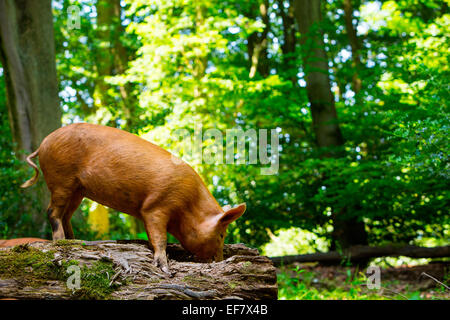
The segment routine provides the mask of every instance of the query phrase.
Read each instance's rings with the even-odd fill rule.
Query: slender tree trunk
[[[122,10],[119,0],[99,0],[96,5],[97,15],[97,36],[102,45],[97,49],[96,56],[97,61],[96,66],[99,77],[98,76],[94,94],[96,107],[103,107],[109,104],[114,104],[123,109],[121,118],[126,121],[124,129],[130,131],[134,128],[134,112],[136,101],[132,93],[132,85],[129,83],[114,88],[105,81],[106,77],[123,74],[127,69],[130,58],[126,48],[123,44],[120,38],[125,32],[122,22],[121,16]],[[120,96],[120,100],[113,100],[107,91],[112,88],[117,91],[118,95]],[[115,124],[116,119],[112,119],[112,124]]]
[[[306,78],[306,88],[309,101],[311,105],[311,110],[314,130],[318,147],[325,148],[330,148],[342,146],[344,141],[338,122],[334,98],[331,91],[328,66],[328,59],[324,48],[323,33],[319,26],[322,20],[321,0],[295,0],[294,5],[294,12],[301,35],[300,42],[302,49],[303,64]],[[352,245],[367,243],[367,236],[363,223],[354,218],[342,218],[350,208],[345,208],[340,212],[336,213],[333,220],[334,224],[333,241],[333,248],[339,247],[346,248]],[[336,152],[329,152],[324,156],[337,156]]]
[[[200,55],[195,58],[193,62],[192,68],[193,72],[193,77],[197,80],[197,84],[194,89],[194,98],[199,98],[201,97],[206,98],[204,94],[201,93],[201,87],[199,84],[202,78],[205,76],[208,62],[208,55]],[[195,27],[200,30],[204,24],[207,13],[207,9],[204,4],[199,4],[196,6]]]
[[[253,32],[247,39],[247,50],[250,64],[249,65],[249,78],[253,79],[258,72],[262,77],[266,78],[269,74],[269,66],[267,54],[268,42],[268,35],[270,28],[270,23],[268,13],[269,4],[268,0],[264,0],[259,3],[259,9],[253,7],[251,11],[246,13],[246,16],[251,19],[255,19],[256,17],[255,13],[257,10],[265,26],[262,33]],[[238,99],[236,106],[236,114],[243,105],[244,103],[244,99]]]
[[[106,106],[111,103],[107,92],[110,88],[110,85],[105,81],[105,77],[112,76],[114,67],[114,57],[112,48],[114,40],[113,38],[114,34],[113,26],[115,22],[115,13],[113,1],[103,0],[98,0],[96,5],[97,17],[97,37],[100,41],[100,45],[96,52],[96,66],[98,75],[94,95],[94,104],[98,107]]]
[[[331,91],[330,82],[328,72],[328,60],[325,50],[323,40],[323,34],[320,28],[320,23],[322,19],[321,10],[321,0],[294,0],[294,12],[301,35],[300,42],[303,54],[302,54],[304,70],[306,78],[306,87],[308,98],[311,104],[311,108],[314,130],[316,137],[317,143],[319,147],[330,147],[343,145],[344,141],[337,119],[334,98]]]
[[[248,39],[248,50],[249,58],[251,63],[250,68],[249,77],[252,78],[256,75],[257,71],[261,76],[266,77],[269,75],[269,68],[267,55],[268,41],[268,35],[270,28],[270,23],[269,19],[268,12],[269,5],[268,0],[263,0],[259,5],[259,13],[263,22],[265,26],[261,34],[254,32]]]
[[[114,0],[114,34],[113,51],[115,70],[116,75],[124,74],[128,66],[128,61],[131,59],[126,49],[119,37],[126,32],[122,24],[121,15],[122,9],[120,5],[120,0]],[[134,112],[136,104],[138,103],[132,93],[133,89],[131,83],[125,83],[124,85],[119,87],[120,94],[124,110],[124,114],[126,119],[126,124],[124,129],[130,131],[134,128]]]
[[[356,28],[353,24],[353,20],[354,18],[353,13],[353,9],[352,0],[343,0],[345,24],[347,34],[351,48],[352,52],[352,66],[353,70],[352,83],[352,87],[355,94],[358,94],[361,89],[362,83],[361,79],[359,75],[359,71],[361,68],[361,59],[360,48],[361,50],[360,42],[357,36]]]
[[[292,4],[290,1],[287,10],[284,6],[285,1],[281,0],[277,1],[278,6],[278,10],[280,15],[282,19],[283,31],[283,42],[281,46],[282,51],[283,55],[282,61],[287,73],[288,78],[290,79],[294,86],[298,86],[297,79],[298,67],[296,63],[297,59],[295,55],[296,45],[297,40],[295,34],[296,30],[295,25],[294,9]]]
[[[57,75],[56,70],[52,10],[50,0],[0,0],[0,56],[5,78],[7,103],[12,134],[17,150],[23,150],[28,154],[36,150],[44,138],[50,133],[61,126],[61,112],[59,104]],[[46,226],[46,216],[42,213],[48,204],[49,196],[47,189],[42,180],[40,180],[38,186],[25,192],[32,192],[40,204],[40,208],[31,205],[24,210],[32,215],[33,223],[42,227],[41,234],[43,234]]]

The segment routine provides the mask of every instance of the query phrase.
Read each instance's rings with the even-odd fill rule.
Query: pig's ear
[[[224,213],[218,222],[225,226],[229,225],[231,223],[239,218],[244,213],[246,209],[246,203],[242,203],[236,206],[237,207],[232,208],[229,206],[224,206]]]

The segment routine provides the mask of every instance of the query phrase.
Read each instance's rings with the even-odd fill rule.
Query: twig
[[[402,297],[407,300],[409,300],[409,298],[398,292],[397,292],[394,290],[384,287],[383,288],[383,289],[393,292],[398,295]]]
[[[387,290],[392,292],[398,295],[407,300],[409,300],[409,298],[398,292],[392,289],[390,289],[386,287],[380,286],[379,292],[380,291],[381,291],[380,295],[385,296],[381,293],[383,293],[383,290]],[[363,284],[359,284],[362,286],[367,286],[367,284],[361,283]]]
[[[424,272],[422,272],[421,275],[424,275],[430,278],[436,282],[440,284],[446,288],[448,290],[450,290],[450,287],[449,287],[432,276]]]
[[[123,270],[121,268],[113,277],[110,282],[109,285],[110,286],[112,285],[115,280],[120,274],[120,272],[121,274]]]

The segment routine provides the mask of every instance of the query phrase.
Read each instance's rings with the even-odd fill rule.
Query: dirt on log
[[[391,245],[387,246],[374,247],[370,246],[354,246],[342,252],[330,251],[332,252],[297,255],[274,257],[270,258],[277,267],[283,264],[290,264],[296,262],[304,263],[305,262],[316,262],[328,264],[339,264],[344,260],[349,260],[353,262],[371,258],[391,256],[395,257],[400,256],[405,256],[413,258],[433,258],[450,257],[450,246],[443,246],[430,248],[407,245],[409,246],[396,246]]]
[[[156,299],[277,299],[277,281],[275,267],[269,258],[259,255],[258,250],[249,248],[242,244],[224,245],[224,260],[220,262],[206,263],[198,262],[178,244],[168,244],[167,253],[172,276],[165,274],[153,265],[153,252],[146,241],[134,240],[111,240],[99,241],[61,240],[54,242],[39,242],[0,249],[0,298],[33,299],[125,299],[147,300]],[[77,269],[80,281],[77,283]]]

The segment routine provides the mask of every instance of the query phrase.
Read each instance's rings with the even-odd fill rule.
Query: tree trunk
[[[133,129],[134,106],[136,102],[132,94],[132,86],[128,83],[118,87],[113,87],[105,81],[106,77],[123,74],[126,70],[129,57],[126,49],[122,43],[120,37],[125,31],[122,24],[120,0],[100,0],[96,2],[97,18],[97,37],[101,44],[96,50],[96,67],[98,75],[95,86],[94,95],[95,108],[101,108],[110,105],[115,105],[122,108],[121,118],[126,121],[125,129],[129,130]],[[117,90],[121,100],[113,99],[107,91],[111,89]],[[115,126],[115,118],[110,120],[110,125]]]
[[[50,0],[37,1],[33,0],[0,0],[0,56],[5,78],[7,103],[13,140],[16,144],[16,151],[24,151],[29,154],[37,149],[44,138],[50,133],[61,126],[61,112],[59,104],[57,75],[56,70],[52,12]],[[42,226],[41,234],[45,234],[46,218],[43,212],[48,203],[49,195],[42,179],[36,188],[26,192],[32,192],[41,205],[36,207],[31,205],[25,210],[32,214],[33,223]],[[25,154],[20,154],[23,159]]]
[[[298,25],[301,34],[300,41],[302,48],[302,56],[306,82],[306,88],[309,101],[311,105],[311,110],[314,130],[318,147],[325,148],[330,148],[342,146],[344,141],[338,122],[337,114],[333,95],[331,91],[328,66],[328,60],[325,49],[321,27],[322,16],[321,11],[321,0],[294,0],[294,12]],[[341,218],[349,208],[345,208],[334,216],[334,226],[332,249],[339,247],[346,248],[352,245],[363,244],[367,244],[367,236],[363,223],[354,218],[345,219]],[[329,151],[324,156],[337,156],[336,152]]]
[[[35,299],[136,299],[140,300],[159,299],[277,299],[277,280],[275,268],[269,258],[260,256],[257,250],[248,248],[241,244],[224,245],[224,260],[216,263],[197,263],[179,244],[169,244],[167,250],[172,276],[166,275],[153,265],[153,252],[146,241],[133,240],[115,241],[100,241],[62,240],[55,242],[37,242],[27,245],[5,248],[0,248],[0,298]],[[67,284],[77,284],[69,278],[73,271],[65,272],[70,264],[78,266],[81,270],[79,288],[69,289]]]
[[[113,43],[114,43],[115,31],[113,27],[116,22],[116,17],[117,19],[114,3],[107,0],[100,0],[96,2],[97,20],[97,37],[100,42],[100,46],[96,50],[96,55],[95,53],[96,60],[97,76],[94,94],[94,104],[96,108],[99,108],[107,106],[114,102],[109,97],[108,92],[110,85],[105,81],[105,77],[112,76],[113,74],[114,66]]]
[[[389,246],[378,247],[362,246],[355,246],[341,253],[334,251],[324,253],[320,253],[274,257],[270,258],[277,267],[283,264],[290,264],[296,262],[304,263],[305,262],[317,262],[331,264],[339,264],[344,260],[348,259],[351,261],[366,260],[371,258],[393,256],[391,257],[404,256],[415,258],[431,258],[450,257],[450,246],[446,246],[430,248],[413,246],[400,246]]]
[[[319,147],[328,147],[339,146],[343,144],[344,140],[338,123],[334,100],[331,90],[328,72],[328,59],[324,48],[323,35],[320,25],[322,18],[320,0],[296,0],[294,3],[294,13],[301,33],[300,42],[303,54],[302,56],[306,81],[306,87],[308,98],[311,104],[311,108],[314,130],[316,137],[317,143]]]
[[[355,94],[358,94],[361,89],[362,84],[361,79],[359,75],[359,71],[361,67],[361,57],[360,50],[361,48],[359,40],[357,36],[356,28],[353,24],[353,11],[352,0],[344,0],[343,2],[345,23],[346,30],[352,52],[352,66],[353,70],[352,83],[352,87]]]
[[[29,153],[37,149],[44,137],[61,126],[61,111],[59,106],[58,87],[55,59],[55,53],[51,4],[50,0],[37,1],[29,0],[14,1],[10,0],[0,0],[0,35],[1,61],[3,66],[6,84],[7,104],[9,112],[12,133],[18,150],[24,150]]]
[[[294,11],[293,6],[290,1],[287,10],[284,6],[285,0],[277,0],[278,9],[279,13],[282,19],[283,31],[283,42],[281,46],[283,57],[282,56],[283,66],[287,73],[287,77],[290,79],[294,86],[294,88],[298,86],[297,80],[298,80],[297,74],[298,72],[297,59],[295,55],[296,47],[296,38],[295,34],[296,30],[295,25]]]
[[[263,0],[259,5],[259,13],[263,23],[265,24],[263,31],[259,34],[255,32],[249,36],[247,45],[250,62],[250,67],[249,78],[254,78],[257,72],[263,77],[267,77],[269,74],[269,68],[267,55],[268,41],[268,33],[270,29],[270,23],[268,13],[269,3],[268,5],[268,0]]]

